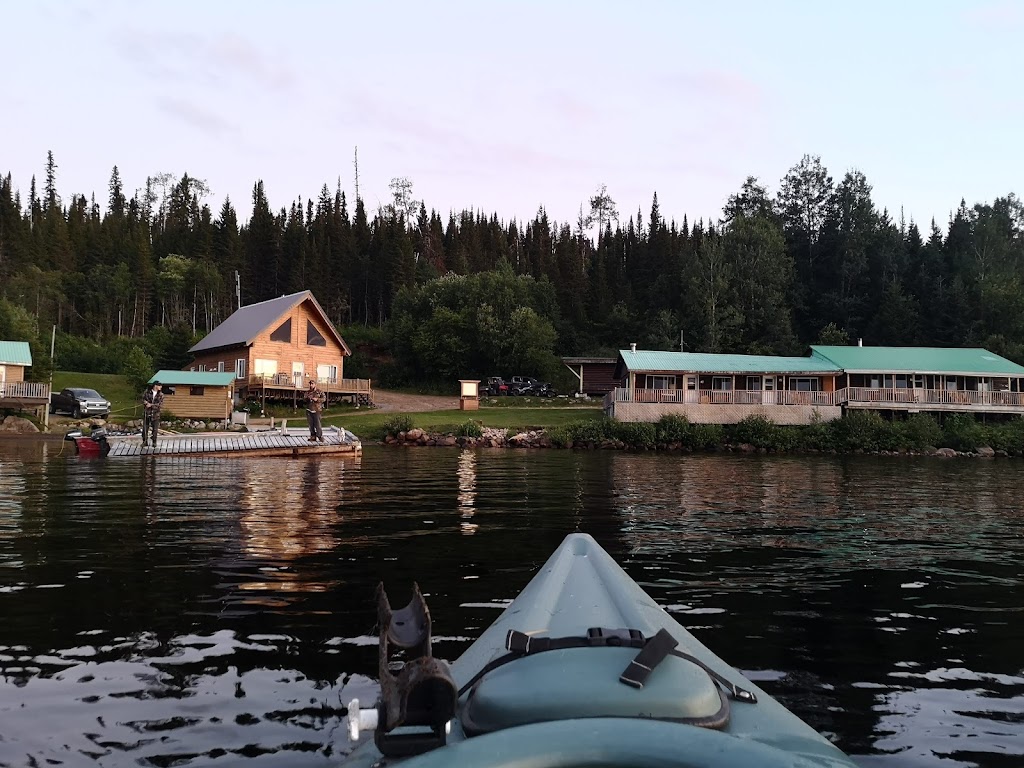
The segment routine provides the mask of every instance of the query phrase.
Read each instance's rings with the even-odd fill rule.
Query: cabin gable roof
[[[18,341],[0,341],[0,364],[7,365],[32,366],[32,360],[30,348],[28,342]]]
[[[192,355],[213,350],[239,346],[250,346],[261,333],[300,303],[308,300],[320,318],[326,331],[341,347],[344,355],[351,355],[351,351],[311,292],[308,290],[241,307],[189,350]]]

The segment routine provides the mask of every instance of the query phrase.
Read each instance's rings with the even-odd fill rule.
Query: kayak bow
[[[350,735],[358,739],[361,730],[374,730],[374,740],[364,738],[343,764],[354,767],[455,768],[474,765],[483,768],[572,768],[627,765],[636,768],[721,768],[725,766],[759,766],[785,768],[853,768],[854,764],[831,743],[706,648],[653,601],[588,534],[570,534],[500,617],[449,667],[430,654],[430,615],[417,587],[409,606],[393,612],[382,587],[379,591],[381,699],[373,709],[360,709],[357,700],[349,706]],[[394,649],[404,650],[402,665],[392,657]]]

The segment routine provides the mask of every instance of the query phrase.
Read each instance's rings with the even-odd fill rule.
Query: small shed
[[[621,385],[621,380],[615,378],[617,358],[599,357],[562,357],[562,362],[575,376],[579,384],[578,391],[589,396],[602,397]]]
[[[160,370],[149,380],[150,384],[158,380],[163,386],[164,400],[163,411],[176,417],[225,421],[231,416],[235,382],[235,374],[231,372],[205,372],[170,370]]]

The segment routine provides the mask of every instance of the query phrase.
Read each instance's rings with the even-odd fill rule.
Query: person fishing
[[[324,442],[321,420],[321,416],[326,398],[324,393],[318,388],[316,379],[311,377],[308,389],[305,394],[307,419],[310,433],[308,442]]]
[[[158,381],[154,381],[143,397],[144,414],[142,438],[142,445],[145,446],[147,442],[147,432],[151,430],[151,445],[156,448],[157,436],[160,425],[161,410],[164,398],[162,391],[162,384]]]

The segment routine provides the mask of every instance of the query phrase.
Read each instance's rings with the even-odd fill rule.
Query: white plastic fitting
[[[360,709],[359,700],[355,698],[348,704],[348,721],[349,737],[351,741],[357,741],[361,731],[368,730],[375,730],[378,724],[378,712],[376,708],[364,709]]]

